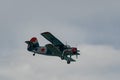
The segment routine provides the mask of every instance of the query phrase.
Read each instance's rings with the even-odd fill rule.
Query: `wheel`
[[[32,55],[35,56],[35,53]]]
[[[65,59],[64,58],[64,56],[61,56],[61,60]]]
[[[70,61],[68,59],[67,64],[70,64]]]

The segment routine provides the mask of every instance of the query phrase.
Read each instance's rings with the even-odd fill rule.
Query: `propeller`
[[[78,59],[78,55],[81,55],[77,52],[80,52],[80,50],[77,50],[76,57],[76,59]]]
[[[78,44],[77,47],[76,59],[78,59],[78,55],[80,55],[80,50],[78,50]]]
[[[76,53],[76,59],[78,59],[78,55]]]

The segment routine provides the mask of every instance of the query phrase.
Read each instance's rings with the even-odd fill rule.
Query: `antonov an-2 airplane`
[[[78,55],[80,55],[79,51],[80,53],[79,49],[78,51],[76,47],[70,47],[69,45],[65,45],[59,40],[49,32],[44,32],[40,34],[42,35],[42,36],[52,43],[53,44],[47,44],[44,46],[39,46],[39,45],[38,41],[36,37],[31,38],[30,41],[26,41],[24,42],[28,44],[27,50],[31,52],[33,52],[33,56],[35,56],[35,54],[40,54],[50,56],[57,56],[61,58],[62,60],[66,60],[68,65],[69,64],[71,63],[69,62],[74,62],[77,60],[72,59],[71,56],[76,55],[76,59]]]

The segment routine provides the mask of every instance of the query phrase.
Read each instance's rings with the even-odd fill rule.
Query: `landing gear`
[[[61,56],[61,60],[65,59],[64,58],[64,51]]]
[[[35,53],[32,55],[35,56]]]
[[[70,60],[69,61],[68,59],[67,64],[70,64]]]
[[[64,56],[61,56],[61,60],[65,59],[64,58]]]

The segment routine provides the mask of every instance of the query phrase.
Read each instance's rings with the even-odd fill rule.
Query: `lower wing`
[[[71,61],[74,62],[77,61],[69,57],[65,56],[64,55],[64,59],[67,61]]]
[[[51,44],[47,44],[46,47],[52,52],[53,52],[54,57],[55,56],[57,56],[61,57],[62,56],[62,52],[57,48],[53,45]],[[70,57],[67,57],[65,54],[64,59],[64,60],[69,61],[67,60],[75,62],[75,60]]]

